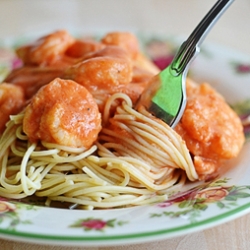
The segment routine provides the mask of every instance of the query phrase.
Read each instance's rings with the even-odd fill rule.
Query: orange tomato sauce
[[[17,49],[17,54],[23,62],[23,67],[10,73],[0,87],[0,100],[1,114],[0,132],[4,130],[4,125],[8,119],[9,115],[18,113],[24,105],[25,101],[30,102],[25,111],[23,130],[33,142],[40,140],[69,146],[89,148],[98,138],[98,134],[101,129],[101,115],[107,98],[114,93],[121,92],[127,94],[135,105],[138,99],[152,77],[159,73],[159,69],[140,51],[138,40],[133,34],[126,32],[112,32],[105,35],[98,42],[88,38],[74,39],[65,29],[50,34],[39,39],[35,42]],[[188,78],[187,83],[187,94],[188,98],[186,110],[180,122],[175,129],[183,138],[193,158],[195,167],[200,179],[208,179],[214,177],[225,160],[235,157],[239,154],[244,142],[244,136],[241,122],[236,114],[219,94],[207,84],[197,85]],[[120,133],[129,136],[126,132],[121,130]],[[14,90],[6,92],[7,88]]]
[[[101,116],[99,112],[98,107],[90,93],[82,86],[70,80],[64,80],[57,78],[39,90],[37,94],[32,98],[31,103],[26,107],[23,123],[23,129],[31,141],[35,142],[40,140],[47,142],[56,143],[62,145],[74,147],[84,147],[88,149],[96,140],[101,129]]]
[[[219,168],[225,160],[236,157],[239,153],[244,143],[245,139],[241,122],[238,116],[229,106],[225,101],[222,96],[218,94],[215,90],[206,83],[199,85],[196,84],[190,80],[187,80],[187,105],[182,118],[180,122],[175,129],[182,137],[185,141],[190,152],[193,155],[194,163],[196,170],[201,179],[212,178],[217,172]]]

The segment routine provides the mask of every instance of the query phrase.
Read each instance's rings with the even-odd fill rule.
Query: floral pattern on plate
[[[236,73],[243,74],[250,74],[250,64],[242,63],[238,63],[234,62],[233,64],[232,62],[232,65]]]
[[[121,226],[128,223],[128,221],[118,221],[115,219],[111,219],[106,221],[102,219],[98,218],[87,218],[85,219],[80,219],[70,226],[72,228],[82,228],[86,231],[95,230],[104,232],[103,231],[107,228],[114,228],[118,226]]]
[[[220,179],[212,182],[199,185],[187,191],[178,193],[172,196],[165,202],[158,204],[159,207],[167,207],[173,205],[177,205],[179,209],[178,211],[165,211],[161,213],[156,214],[152,214],[151,217],[155,217],[168,216],[174,218],[185,216],[192,223],[197,222],[198,218],[203,211],[207,210],[210,205],[214,204],[221,209],[229,209],[232,207],[238,207],[237,200],[239,199],[246,198],[250,198],[250,186],[244,185],[246,186],[227,186],[228,179],[224,179]]]
[[[33,206],[24,204],[19,202],[11,202],[6,199],[1,198],[0,201],[0,225],[3,224],[7,225],[5,226],[7,230],[14,230],[18,224],[29,224],[33,223],[29,220],[22,220],[21,216],[20,215],[20,211],[21,209],[25,209],[29,210],[33,209]]]

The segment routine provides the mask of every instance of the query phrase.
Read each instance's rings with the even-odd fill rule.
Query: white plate
[[[212,183],[196,183],[192,186],[185,186],[181,198],[174,198],[170,201],[154,205],[129,208],[91,211],[70,210],[64,209],[42,207],[0,199],[0,237],[10,239],[40,243],[93,246],[120,245],[153,241],[186,234],[209,228],[236,218],[250,212],[250,143],[246,143],[239,157],[228,163],[228,171]],[[195,61],[190,74],[196,80],[209,82],[233,105],[237,104],[237,111],[243,115],[250,114],[250,62],[249,57],[234,51],[217,46],[204,44],[202,51]],[[160,41],[144,38],[142,40],[147,53],[154,57],[157,53],[158,46],[162,46],[161,51],[165,54],[165,58],[172,55],[175,48],[175,39]],[[13,58],[4,50],[0,50],[0,74],[5,74],[7,68],[13,65]],[[202,198],[204,194],[208,198]]]

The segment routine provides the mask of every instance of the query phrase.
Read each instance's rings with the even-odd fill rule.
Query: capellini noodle
[[[244,142],[241,121],[225,102],[223,98],[207,85],[197,85],[188,80],[187,85],[188,103],[182,119],[175,130],[151,114],[142,106],[135,110],[134,105],[151,78],[159,72],[158,68],[140,52],[137,40],[134,35],[126,32],[115,32],[107,34],[99,42],[87,39],[77,40],[64,31],[58,31],[43,37],[36,43],[18,48],[17,53],[23,62],[23,67],[10,73],[0,87],[6,97],[0,100],[0,108],[4,107],[8,111],[1,115],[9,122],[0,124],[0,196],[11,199],[23,199],[30,197],[41,200],[47,206],[55,206],[66,203],[69,208],[89,209],[118,208],[156,203],[165,201],[173,190],[178,190],[188,181],[202,180],[215,177],[221,162],[237,156]],[[15,105],[11,108],[5,103],[6,99]],[[13,90],[8,99],[9,85]],[[14,102],[20,95],[19,102]],[[209,118],[203,115],[207,113]]]
[[[105,208],[147,204],[167,200],[167,189],[178,183],[182,186],[187,177],[193,181],[198,179],[191,157],[185,143],[180,136],[164,123],[158,121],[144,110],[140,112],[133,110],[130,98],[124,94],[115,94],[107,101],[104,118],[106,124],[111,118],[118,127],[127,131],[134,139],[132,140],[122,136],[107,126],[102,130],[96,143],[89,149],[68,147],[45,142],[37,143],[30,143],[27,136],[22,132],[22,122],[24,114],[12,116],[0,141],[0,147],[4,149],[1,155],[1,182],[0,195],[7,198],[20,199],[34,194],[39,197],[47,197],[47,205],[52,201],[62,201],[80,205],[86,208]],[[110,117],[110,107],[118,98],[120,103],[114,116]]]

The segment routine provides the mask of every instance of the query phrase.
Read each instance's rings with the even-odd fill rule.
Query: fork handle
[[[183,73],[187,70],[189,65],[193,60],[200,50],[199,46],[200,46],[208,33],[213,26],[220,17],[232,3],[235,0],[218,0],[215,4],[201,21],[194,30],[185,42],[181,46],[172,62],[170,66],[173,76],[177,76]]]

